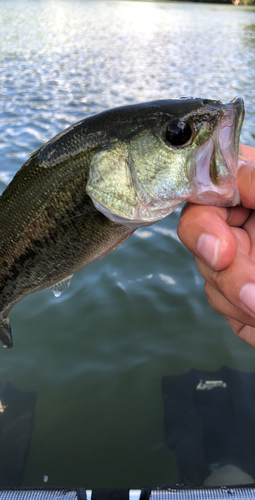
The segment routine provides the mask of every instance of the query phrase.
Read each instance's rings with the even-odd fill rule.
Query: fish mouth
[[[237,97],[221,107],[222,116],[216,129],[208,142],[198,149],[196,156],[196,172],[194,180],[195,189],[191,196],[186,200],[198,204],[210,204],[220,206],[234,206],[240,203],[240,197],[237,184],[238,158],[239,150],[239,142],[242,125],[244,117],[244,102],[241,97]],[[207,100],[206,107],[210,106]]]

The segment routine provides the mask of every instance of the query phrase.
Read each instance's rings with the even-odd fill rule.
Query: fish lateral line
[[[93,213],[97,211],[96,209],[90,209],[92,210],[88,210],[84,212],[82,212],[69,218],[67,218],[58,222],[58,224],[61,224],[65,222],[81,216],[84,215],[91,213]]]

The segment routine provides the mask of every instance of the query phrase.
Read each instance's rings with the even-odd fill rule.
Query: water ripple
[[[98,479],[104,487],[176,483],[178,479],[176,465],[167,448],[162,446],[163,422],[160,382],[163,375],[184,373],[194,367],[214,371],[224,364],[234,368],[254,371],[254,351],[232,335],[224,319],[211,310],[205,299],[203,282],[187,249],[182,246],[176,234],[179,210],[150,228],[141,229],[120,248],[75,275],[69,288],[57,301],[50,290],[27,297],[10,312],[15,344],[12,352],[1,351],[1,379],[10,381],[21,390],[38,392],[35,427],[23,485],[41,485],[46,470],[50,485],[84,484],[84,469],[86,473],[86,484],[98,486]],[[255,11],[249,8],[197,3],[109,1],[105,0],[0,0],[0,147],[1,161],[0,186],[1,192],[29,155],[61,130],[91,114],[116,106],[183,95],[209,97],[227,101],[238,95],[245,98],[246,112],[242,141],[254,144],[255,78],[254,41]]]

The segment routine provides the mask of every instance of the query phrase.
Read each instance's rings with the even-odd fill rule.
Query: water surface
[[[164,442],[164,419],[161,380],[164,375],[181,375],[194,368],[213,372],[224,366],[249,372],[255,372],[255,350],[234,336],[224,319],[210,308],[204,295],[203,282],[187,249],[179,241],[176,233],[179,211],[149,228],[141,229],[119,249],[75,275],[68,291],[56,300],[50,290],[29,296],[12,309],[10,316],[14,337],[14,349],[0,351],[0,381],[8,381],[19,390],[37,392],[36,410],[31,443],[24,470],[23,486],[46,485],[98,487],[136,487],[179,482],[179,475],[174,455]],[[246,104],[246,116],[242,134],[243,143],[254,145],[255,9],[207,4],[114,1],[58,0],[0,0],[0,133],[1,165],[0,178],[2,190],[29,155],[58,132],[90,114],[121,105],[185,95],[205,97],[227,101],[238,95],[243,96]]]

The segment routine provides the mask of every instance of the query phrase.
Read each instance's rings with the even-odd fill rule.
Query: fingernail
[[[216,237],[210,234],[204,233],[199,237],[197,244],[197,250],[199,253],[207,262],[211,267],[214,267],[217,262],[219,254],[219,252],[220,240]]]
[[[239,295],[240,299],[247,308],[254,314],[255,314],[255,284],[253,283],[248,283],[241,288]]]

